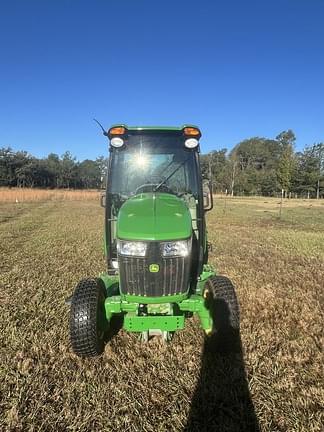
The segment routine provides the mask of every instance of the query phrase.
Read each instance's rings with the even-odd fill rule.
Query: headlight
[[[185,147],[189,148],[190,149],[196,148],[197,147],[199,143],[197,139],[195,138],[190,138],[185,141]]]
[[[185,240],[170,242],[166,242],[161,244],[161,248],[162,256],[165,257],[173,257],[178,256],[185,257],[189,255],[191,248],[191,239],[187,240]]]
[[[110,142],[113,147],[119,148],[123,146],[124,142],[124,140],[122,138],[118,137],[113,137]]]
[[[147,244],[143,242],[135,241],[137,242],[128,241],[124,241],[118,240],[117,243],[117,250],[120,255],[139,256],[141,257],[146,255]]]

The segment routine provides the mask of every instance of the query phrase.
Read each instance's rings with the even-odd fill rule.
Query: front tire
[[[104,350],[104,343],[105,333],[108,327],[108,322],[106,318],[104,303],[105,302],[106,292],[104,284],[100,279],[83,279],[77,286],[72,297],[70,313],[70,340],[74,353],[81,357],[92,357],[100,355]]]
[[[227,277],[221,276],[213,276],[208,279],[206,285],[206,305],[210,312],[213,322],[213,331],[215,332],[232,330],[239,331],[240,323],[240,318],[239,305],[233,284]]]

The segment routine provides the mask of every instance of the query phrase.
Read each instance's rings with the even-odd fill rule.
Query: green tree
[[[294,146],[296,141],[296,137],[294,133],[291,129],[286,130],[288,131],[284,131],[279,134],[276,138],[276,139],[279,143],[282,149],[283,149],[288,146],[294,148]]]
[[[60,166],[60,170],[59,185],[62,187],[70,188],[71,187],[76,187],[77,181],[77,169],[76,158],[72,156],[72,154],[68,151],[66,151],[62,156]]]
[[[81,162],[78,166],[78,178],[81,183],[81,186],[85,188],[97,188],[100,186],[101,180],[101,174],[100,169],[96,161],[88,160],[88,159]]]
[[[294,185],[296,192],[303,195],[313,197],[319,197],[324,195],[324,143],[319,143],[305,148],[304,151],[296,154],[297,163],[296,174],[294,180]]]
[[[106,184],[108,169],[108,158],[105,158],[104,156],[100,156],[96,158],[96,163],[100,172],[100,183],[101,187],[104,187]]]
[[[288,192],[290,191],[294,174],[296,167],[296,161],[294,151],[294,144],[296,140],[295,135],[292,130],[288,130],[280,133],[276,138],[279,144],[280,148],[280,155],[277,170],[277,179],[279,184],[281,188],[287,196]]]
[[[47,187],[54,188],[58,188],[60,185],[61,167],[61,163],[60,159],[58,155],[54,153],[50,153],[44,160],[44,163],[46,167],[47,171]]]
[[[268,195],[276,194],[278,187],[277,181],[274,181],[273,171],[277,169],[281,153],[281,145],[277,140],[273,140],[260,137],[255,137],[244,140],[235,146],[228,156],[231,163],[231,192],[237,194],[258,194],[265,193]],[[265,183],[265,178],[271,180],[271,186]]]
[[[296,165],[294,155],[293,148],[287,147],[283,152],[279,161],[277,171],[277,178],[280,186],[286,193],[290,190],[293,176]]]
[[[15,154],[11,148],[7,147],[8,148],[1,148],[0,151],[0,186],[12,186],[14,181],[15,181],[15,175],[14,160]]]

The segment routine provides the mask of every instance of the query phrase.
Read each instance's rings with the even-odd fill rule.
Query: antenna
[[[102,125],[99,121],[94,118],[93,120],[97,123],[102,130],[103,134],[103,135],[108,137],[108,133],[107,133]]]

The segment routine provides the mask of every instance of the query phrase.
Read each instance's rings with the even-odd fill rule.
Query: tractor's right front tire
[[[106,292],[104,284],[100,279],[83,279],[77,286],[72,297],[70,313],[70,340],[74,353],[81,357],[92,357],[100,355],[104,350],[105,340],[105,336],[108,326],[108,322],[106,318],[104,303],[105,302]]]

